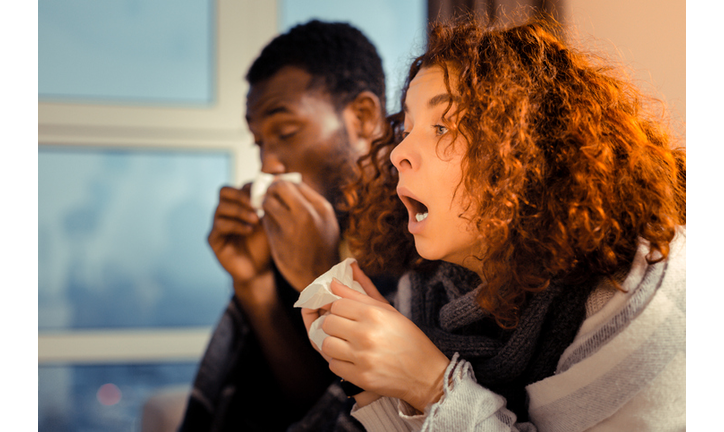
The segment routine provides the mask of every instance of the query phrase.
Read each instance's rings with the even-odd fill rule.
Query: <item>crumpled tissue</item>
[[[353,258],[348,258],[337,264],[316,279],[301,292],[298,300],[295,302],[294,307],[316,309],[333,302],[341,298],[331,292],[330,284],[335,277],[338,280],[343,284],[363,294],[367,295],[363,288],[357,281],[353,280],[353,272],[351,264],[357,261]],[[329,312],[327,312],[312,323],[309,330],[309,337],[321,351],[322,342],[328,335],[322,330],[321,325]]]
[[[264,211],[261,207],[264,198],[268,188],[275,179],[276,178],[298,184],[302,183],[302,175],[297,172],[277,174],[277,175],[261,172],[255,177],[252,183],[250,194],[251,204],[256,210],[258,217],[260,218],[264,216]]]

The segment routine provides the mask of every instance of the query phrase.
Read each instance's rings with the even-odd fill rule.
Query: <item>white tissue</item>
[[[312,309],[317,309],[336,300],[341,298],[331,292],[330,285],[334,277],[345,285],[361,293],[366,294],[361,286],[357,281],[353,280],[353,273],[351,264],[357,261],[353,258],[348,258],[337,264],[316,279],[301,292],[298,300],[295,302],[294,307],[302,307]]]
[[[301,174],[296,172],[277,174],[277,175],[261,172],[260,172],[253,181],[250,192],[251,204],[256,210],[257,214],[260,218],[264,216],[264,212],[261,206],[267,190],[276,177],[277,178],[294,183],[298,184],[302,182],[302,178]]]
[[[294,307],[302,307],[312,309],[316,309],[333,302],[341,298],[331,292],[330,283],[335,278],[345,285],[361,293],[366,295],[366,293],[360,284],[353,279],[352,263],[357,261],[353,258],[347,258],[317,278],[300,293],[299,299],[295,302]],[[326,313],[312,323],[309,330],[309,337],[317,346],[321,351],[321,346],[324,339],[328,336],[321,328],[323,321],[327,314]]]
[[[328,313],[325,313],[312,323],[309,330],[309,338],[321,351],[321,347],[324,340],[328,335],[321,328],[322,324]]]

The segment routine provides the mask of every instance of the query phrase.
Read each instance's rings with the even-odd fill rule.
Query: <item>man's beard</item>
[[[355,180],[356,164],[358,157],[350,142],[346,127],[342,121],[342,126],[337,133],[336,139],[338,143],[335,152],[328,155],[327,162],[320,169],[320,179],[325,180],[324,192],[324,196],[333,206],[340,228],[342,234],[346,228],[348,216],[346,211],[339,209],[344,206],[345,200],[343,190],[348,183]]]

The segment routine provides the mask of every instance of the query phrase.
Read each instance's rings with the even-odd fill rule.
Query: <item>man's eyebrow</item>
[[[261,118],[266,118],[276,114],[280,114],[291,113],[291,111],[286,105],[282,104],[274,104],[269,107],[264,109],[261,113]],[[248,114],[246,116],[247,123],[251,120]]]
[[[270,116],[275,114],[284,113],[289,113],[291,112],[287,106],[285,105],[276,105],[266,110],[263,113],[264,116]]]

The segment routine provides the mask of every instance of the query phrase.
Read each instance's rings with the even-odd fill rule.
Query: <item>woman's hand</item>
[[[353,262],[351,265],[353,272],[353,279],[359,283],[367,294],[369,296],[385,304],[389,305],[389,302],[382,296],[369,278],[364,273],[360,268],[357,262]],[[326,313],[330,311],[331,303],[318,309],[301,308],[301,314],[308,334],[312,323]],[[310,340],[314,348],[329,362],[330,358],[320,351],[320,349]]]
[[[332,303],[322,328],[330,336],[325,339],[321,348],[322,355],[328,360],[332,372],[366,390],[382,395],[402,399],[420,411],[424,411],[425,407],[437,401],[442,394],[442,376],[449,363],[447,358],[416,325],[393,308],[377,291],[366,276],[356,267],[355,278],[371,296],[365,296],[334,280],[331,286],[332,292],[343,298]]]
[[[301,308],[301,312],[302,316],[306,329],[308,336],[309,334],[311,325],[319,318],[323,315],[329,311],[331,304],[329,304],[317,309]],[[315,343],[310,339],[311,344],[328,362],[332,359],[325,355]]]
[[[357,263],[355,262],[351,264],[353,271],[353,279],[357,281],[363,288],[368,295],[384,303],[389,304],[385,298],[381,295],[372,282],[362,271]],[[315,309],[302,308],[302,316],[308,334],[313,322],[329,311],[331,304]],[[380,395],[370,391],[364,391],[354,396],[357,403],[360,407],[370,404],[381,397]],[[310,341],[312,345],[328,362],[333,359],[321,352],[314,342]]]

